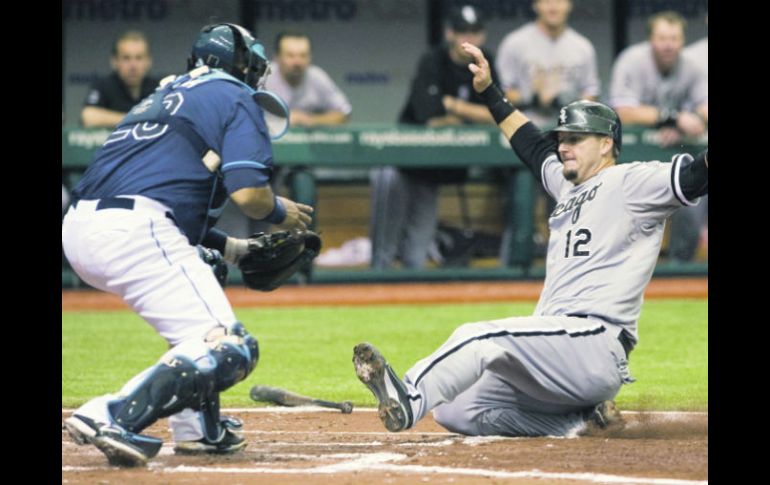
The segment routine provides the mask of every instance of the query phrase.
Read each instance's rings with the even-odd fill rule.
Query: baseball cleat
[[[356,373],[360,381],[368,387],[378,401],[378,413],[381,420],[389,431],[396,432],[406,429],[412,426],[413,415],[406,387],[376,348],[369,343],[361,343],[354,348],[353,361]]]
[[[622,417],[614,401],[610,400],[606,400],[596,405],[592,411],[590,411],[588,418],[588,422],[603,430],[609,429],[618,430],[625,428],[625,421]]]
[[[173,451],[177,454],[191,455],[206,454],[227,454],[234,453],[241,450],[247,446],[247,443],[243,437],[237,434],[232,432],[229,429],[225,431],[225,435],[222,440],[217,443],[210,442],[205,437],[195,441],[181,441],[176,443]]]
[[[158,453],[162,445],[162,441],[158,439],[128,432],[119,427],[100,424],[86,417],[78,415],[74,415],[64,420],[64,427],[75,442],[79,445],[92,444],[105,454],[110,464],[123,467],[134,467],[146,465],[147,461]]]

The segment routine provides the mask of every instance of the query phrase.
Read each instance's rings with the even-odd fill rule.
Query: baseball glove
[[[244,284],[249,288],[262,291],[271,291],[277,288],[299,269],[310,262],[320,253],[321,245],[321,239],[317,234],[311,231],[294,230],[292,231],[282,231],[268,234],[262,233],[257,233],[248,238],[248,244],[249,252],[239,260],[238,266],[242,273]]]

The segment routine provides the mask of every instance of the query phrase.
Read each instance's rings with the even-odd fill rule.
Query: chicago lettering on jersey
[[[598,190],[602,183],[599,183],[591,188],[590,190],[586,190],[571,198],[565,203],[559,203],[554,209],[554,210],[550,216],[552,218],[571,211],[574,211],[572,215],[572,224],[576,223],[579,218],[581,210],[583,204],[594,199]]]

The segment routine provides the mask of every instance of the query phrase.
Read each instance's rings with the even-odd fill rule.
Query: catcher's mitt
[[[311,231],[294,230],[292,231],[282,231],[268,234],[257,233],[248,238],[249,252],[239,260],[238,265],[242,273],[244,284],[251,289],[266,291],[272,291],[282,284],[301,267],[310,262],[320,253],[321,245],[321,239],[317,234]]]

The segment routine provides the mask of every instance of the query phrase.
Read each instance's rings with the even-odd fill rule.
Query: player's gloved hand
[[[219,251],[215,249],[210,249],[201,245],[197,245],[198,255],[206,264],[210,265],[215,276],[220,285],[224,287],[226,283],[228,274],[228,269],[223,257]]]
[[[243,276],[244,283],[248,288],[264,291],[272,291],[285,282],[290,276],[310,262],[320,253],[321,239],[317,234],[311,231],[295,230],[291,231],[281,231],[268,234],[258,233],[248,238],[248,254],[240,258],[238,264]]]

